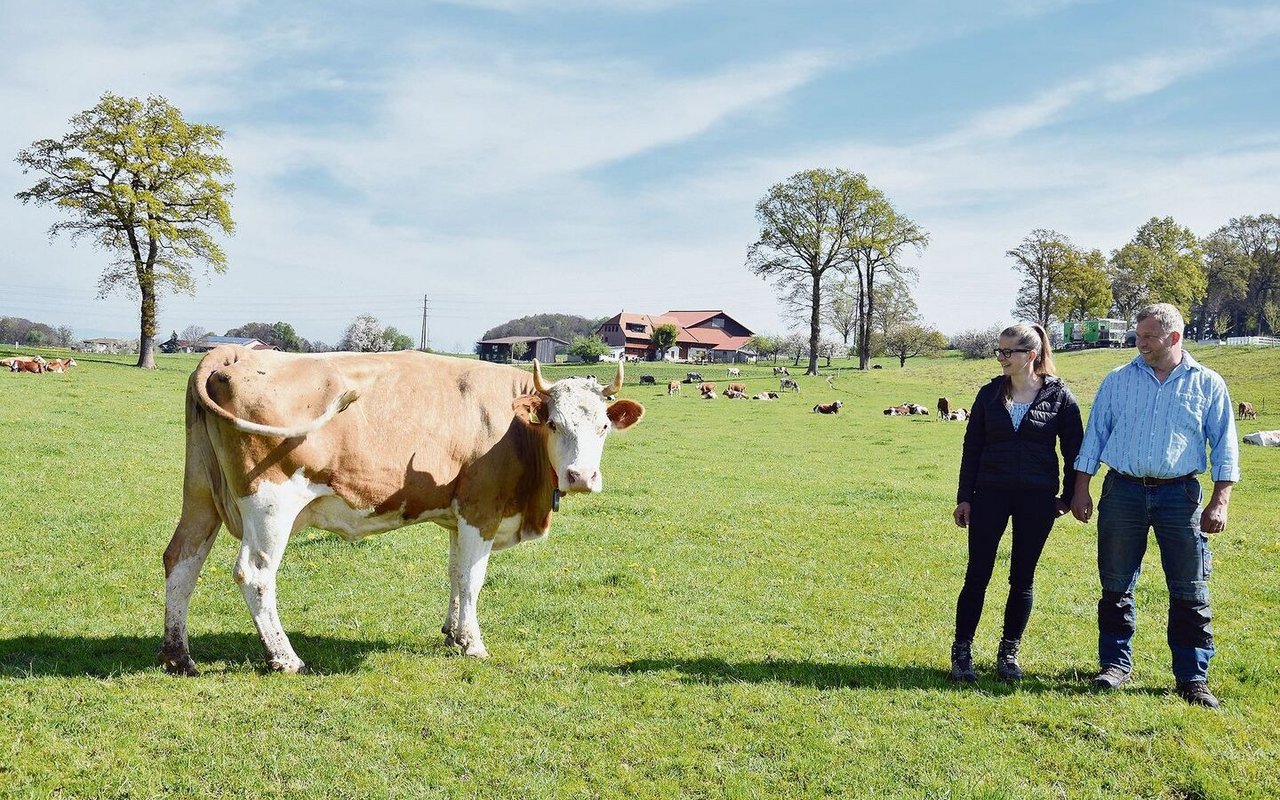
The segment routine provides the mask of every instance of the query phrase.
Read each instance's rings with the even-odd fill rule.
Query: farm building
[[[567,348],[569,343],[556,337],[544,336],[509,336],[477,342],[477,353],[482,360],[504,363],[509,363],[515,360],[531,361],[535,358],[544,363],[555,363],[557,348]],[[523,354],[518,358],[513,355],[513,347],[523,343],[526,348]]]
[[[732,362],[753,360],[756,354],[747,347],[753,332],[721,310],[673,310],[660,315],[621,312],[601,324],[595,333],[618,354],[644,360],[675,359],[679,360]],[[675,345],[664,353],[658,353],[652,341],[653,330],[664,325],[673,325],[679,332]]]

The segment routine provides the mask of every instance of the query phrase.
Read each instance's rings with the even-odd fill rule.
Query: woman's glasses
[[[1015,353],[1025,353],[1030,352],[1030,348],[994,348],[994,355],[999,358],[1008,358]]]

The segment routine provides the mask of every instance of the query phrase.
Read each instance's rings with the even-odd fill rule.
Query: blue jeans
[[[1206,537],[1199,528],[1202,494],[1199,482],[1193,479],[1166,485],[1148,487],[1108,473],[1104,480],[1098,506],[1098,565],[1103,595],[1098,607],[1100,664],[1132,669],[1132,639],[1136,626],[1134,591],[1148,542],[1148,530],[1153,528],[1170,597],[1167,639],[1172,655],[1172,668],[1176,681],[1205,680],[1214,650],[1207,580],[1211,570],[1211,557]]]

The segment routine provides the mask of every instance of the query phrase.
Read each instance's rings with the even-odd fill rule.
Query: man
[[[1182,349],[1183,317],[1173,305],[1162,303],[1145,307],[1137,314],[1137,357],[1104,377],[1090,413],[1084,441],[1075,463],[1077,475],[1071,511],[1080,522],[1088,522],[1093,510],[1089,482],[1102,461],[1108,465],[1098,505],[1098,563],[1103,595],[1098,606],[1100,672],[1093,679],[1094,687],[1111,690],[1129,681],[1132,668],[1132,639],[1135,628],[1134,590],[1147,544],[1148,529],[1154,528],[1170,598],[1167,635],[1178,694],[1189,703],[1217,709],[1219,703],[1207,686],[1208,666],[1214,652],[1207,582],[1212,564],[1206,534],[1224,531],[1232,485],[1240,478],[1233,408],[1222,376],[1198,363]],[[1206,469],[1206,442],[1212,452],[1214,489],[1207,505],[1201,508],[1202,492],[1196,476]]]

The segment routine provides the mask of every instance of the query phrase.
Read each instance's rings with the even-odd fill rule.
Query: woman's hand
[[[971,514],[971,507],[969,502],[962,502],[958,504],[953,512],[953,518],[957,526],[964,528],[968,526]]]
[[[1060,517],[1066,514],[1071,510],[1070,506],[1059,498],[1055,498],[1055,516]]]

